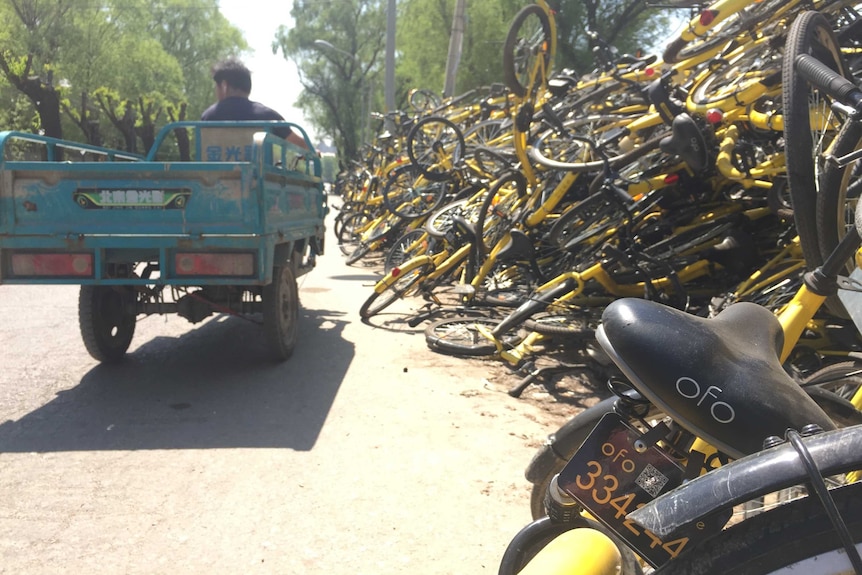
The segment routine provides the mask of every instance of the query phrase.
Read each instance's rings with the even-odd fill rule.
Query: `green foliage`
[[[294,0],[291,12],[295,25],[291,29],[281,26],[272,47],[296,62],[305,92],[298,101],[310,122],[317,128],[319,136],[330,136],[347,157],[356,157],[369,112],[380,109],[385,44],[386,0]],[[320,39],[324,44],[314,43]]]
[[[586,33],[590,30],[596,31],[603,41],[612,46],[620,53],[635,53],[648,50],[656,44],[656,39],[666,36],[671,16],[669,12],[648,7],[642,0],[561,0],[556,18],[558,43],[557,56],[555,64],[556,69],[573,68],[579,73],[587,73],[597,66],[592,50],[593,46]]]
[[[337,155],[330,153],[321,154],[322,166],[322,178],[324,182],[330,183],[334,182],[338,172],[338,164]]]
[[[410,0],[402,6],[399,14],[396,43],[400,57],[397,67],[398,82],[405,92],[411,88],[425,88],[441,94],[444,86],[450,36],[456,0]],[[462,93],[474,88],[502,81],[502,48],[511,19],[524,4],[511,0],[472,0],[466,3],[466,23],[461,58],[456,79],[456,93]]]
[[[305,90],[297,102],[319,134],[332,137],[337,147],[349,158],[355,157],[361,143],[372,140],[363,120],[368,109],[382,111],[387,0],[294,0],[291,14],[295,23],[291,29],[281,28],[273,45],[297,64]],[[579,73],[587,73],[596,66],[587,30],[594,30],[621,53],[632,53],[652,47],[667,32],[669,13],[648,8],[641,0],[554,0],[558,37],[558,51],[554,69],[573,68]],[[411,89],[427,89],[439,94],[443,91],[456,0],[399,0],[396,39],[396,107],[406,108],[407,95]],[[456,81],[456,94],[503,81],[502,48],[512,20],[528,3],[523,0],[468,0],[465,13],[466,23]],[[338,49],[314,45],[315,40],[324,40]],[[365,91],[372,88],[374,93],[367,99]]]
[[[60,91],[63,112],[62,133],[73,139],[130,145],[129,136],[117,127],[116,116],[135,127],[137,145],[145,145],[151,131],[168,120],[167,109],[176,110],[185,102],[188,118],[197,118],[214,97],[209,69],[214,62],[228,55],[240,53],[248,47],[240,32],[220,14],[217,0],[7,0],[0,3],[0,64],[7,64],[2,75],[6,86],[15,86],[18,90],[0,89],[1,129],[22,128],[36,108],[39,90]],[[30,103],[22,107],[20,95],[26,82]]]

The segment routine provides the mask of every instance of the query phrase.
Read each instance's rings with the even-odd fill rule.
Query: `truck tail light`
[[[94,277],[93,255],[89,253],[34,253],[20,252],[11,254],[11,275],[21,277]]]
[[[254,274],[254,254],[248,253],[176,253],[175,258],[175,267],[177,276],[225,276],[246,277]]]

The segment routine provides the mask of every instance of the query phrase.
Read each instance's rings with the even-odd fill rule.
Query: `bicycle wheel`
[[[361,306],[359,313],[363,319],[368,319],[379,313],[384,309],[403,297],[417,283],[434,270],[434,264],[423,256],[421,260],[415,259],[408,262],[400,269],[398,279],[392,282],[381,291],[374,291]]]
[[[603,195],[599,193],[590,196],[568,208],[553,224],[549,233],[548,240],[551,244],[571,251],[578,245],[590,238],[597,238],[602,239],[606,236],[602,233],[618,226],[628,215],[623,208],[612,204],[606,201]]]
[[[489,305],[510,308],[518,307],[529,298],[538,281],[528,267],[504,262],[497,262],[482,282],[482,289],[477,294],[477,298]]]
[[[591,339],[595,336],[595,330],[600,321],[603,307],[594,308],[575,306],[565,306],[561,305],[556,309],[537,313],[524,322],[524,328],[529,331],[533,331],[550,336],[563,336],[568,338]]]
[[[422,176],[421,170],[413,164],[399,166],[393,170],[387,178],[383,190],[383,200],[387,210],[396,215],[407,220],[423,217],[440,207],[448,196],[450,191],[449,182],[440,182],[430,181]]]
[[[425,227],[429,234],[438,238],[444,238],[451,229],[452,223],[452,218],[457,215],[462,217],[471,223],[476,221],[481,204],[468,198],[453,202],[443,207],[428,217]]]
[[[384,261],[384,273],[388,275],[394,268],[400,266],[414,257],[427,254],[434,244],[434,238],[423,229],[415,229],[407,232],[399,238],[389,250]]]
[[[712,575],[761,575],[781,573],[803,573],[807,575],[837,575],[854,572],[830,521],[817,497],[808,496],[757,515],[727,529],[700,545],[684,551],[678,558],[671,561],[661,569],[662,575],[679,575],[695,573],[708,573]],[[830,490],[837,507],[847,525],[857,549],[862,549],[862,482]]]
[[[526,6],[518,12],[509,28],[503,49],[503,61],[504,83],[518,97],[526,97],[528,89],[537,81],[534,76],[541,57],[541,64],[546,72],[550,70],[552,45],[551,26],[548,16],[540,6],[535,4]]]
[[[781,80],[781,52],[771,48],[769,44],[762,44],[740,53],[735,58],[723,60],[704,70],[694,82],[688,93],[686,108],[689,112],[705,114],[711,109],[716,108],[729,112],[751,104],[771,89],[779,87]]]
[[[724,44],[746,32],[752,33],[787,11],[778,9],[789,4],[787,0],[768,0],[741,4],[741,9],[734,11],[732,7],[717,6],[724,3],[719,0],[703,11],[685,27],[683,35],[668,43],[662,55],[662,59],[665,63],[672,64],[704,56],[710,52],[719,50]],[[791,4],[799,5],[801,3],[796,2]]]
[[[844,361],[828,365],[818,370],[805,378],[800,385],[805,388],[817,387],[835,394],[841,398],[850,401],[862,384],[862,362],[852,361]],[[833,397],[825,396],[826,402],[821,401],[818,393],[813,393],[809,390],[813,398],[839,427],[845,427],[858,424],[860,417],[859,411],[851,405],[845,404],[837,405]]]
[[[459,164],[465,153],[465,146],[464,137],[457,125],[445,118],[437,116],[431,116],[421,120],[412,127],[407,136],[407,151],[412,164],[417,167],[424,176],[432,181],[440,182],[450,178],[452,167]]]
[[[345,265],[351,265],[357,262],[370,252],[371,248],[370,243],[363,242],[359,242],[356,246],[354,250],[349,254],[345,260]]]
[[[370,222],[371,216],[363,212],[353,214],[344,219],[338,234],[337,239],[339,247],[345,256],[349,256],[355,251],[361,239],[361,230]]]
[[[440,96],[428,89],[416,89],[410,91],[408,101],[411,107],[418,112],[429,112],[441,106],[442,102]]]
[[[510,120],[494,119],[490,119],[479,122],[463,132],[465,142],[469,148],[474,147],[494,147],[495,143],[499,138],[511,135],[512,131],[512,126]]]
[[[643,129],[633,136],[627,125],[645,116],[635,116],[619,114],[603,114],[579,117],[565,121],[562,130],[551,128],[538,135],[530,146],[528,152],[531,159],[537,163],[553,170],[561,170],[578,172],[603,170],[606,162],[613,167],[620,165],[627,165],[659,147],[661,139],[669,133],[669,128],[661,123]]]
[[[816,371],[804,379],[801,384],[804,387],[815,385],[830,390],[845,399],[851,399],[862,383],[862,363],[855,361],[843,361],[828,365]]]
[[[846,76],[846,68],[833,32],[826,18],[818,12],[809,11],[799,15],[790,27],[785,46],[782,76],[785,149],[788,179],[794,219],[805,259],[810,270],[823,263],[822,251],[819,245],[817,226],[817,199],[823,167],[823,154],[838,131],[839,123],[833,114],[827,97],[796,73],[794,62],[798,54],[811,54],[830,68]]]
[[[473,149],[468,160],[468,166],[481,178],[493,180],[499,177],[507,171],[513,169],[515,162],[510,156],[508,151],[503,151],[499,149],[479,146]]]
[[[436,321],[427,326],[425,330],[426,342],[431,350],[451,355],[466,356],[485,356],[494,355],[497,351],[495,343],[484,336],[479,330],[477,326],[483,326],[489,332],[497,325],[498,320],[480,317],[472,318],[449,318]],[[512,347],[519,343],[521,338],[516,329],[504,334],[501,341],[505,347]]]
[[[821,255],[824,260],[833,251],[848,232],[856,234],[854,221],[856,206],[859,200],[862,187],[862,167],[859,162],[853,162],[846,166],[838,167],[834,162],[828,162],[824,170],[820,190],[817,196],[817,212],[816,225]],[[862,122],[847,122],[838,133],[829,155],[840,157],[862,148]],[[847,276],[851,272],[855,265],[851,260],[847,265]]]
[[[482,240],[479,247],[477,264],[481,265],[485,257],[503,236],[511,230],[511,224],[518,219],[517,207],[521,200],[526,194],[527,180],[521,172],[511,172],[497,179],[485,198],[477,218],[475,227]]]

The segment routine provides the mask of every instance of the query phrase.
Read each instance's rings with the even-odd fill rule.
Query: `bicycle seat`
[[[636,69],[645,67],[653,63],[657,60],[657,56],[653,54],[640,56],[626,53],[621,55],[617,59],[617,63],[621,65],[627,65],[632,66]]]
[[[680,157],[696,174],[702,172],[709,166],[709,156],[706,141],[700,129],[692,117],[686,113],[681,113],[674,118],[672,124],[672,135],[662,139],[660,143],[660,148],[663,152]]]
[[[528,259],[533,257],[535,248],[533,242],[523,231],[513,228],[510,232],[510,242],[498,252],[497,256],[501,261],[505,260]]]
[[[469,242],[474,243],[476,242],[478,237],[475,226],[469,222],[463,217],[459,215],[454,215],[452,218],[452,228],[455,233]]]
[[[784,370],[779,359],[784,337],[778,319],[767,309],[749,302],[741,302],[730,306],[713,319],[701,318],[652,301],[624,297],[608,305],[604,311],[602,324],[597,331],[598,341],[639,392],[685,428],[731,457],[738,458],[761,450],[767,436],[783,436],[788,427],[800,430],[807,424],[816,424],[825,430],[836,429],[831,419]]]

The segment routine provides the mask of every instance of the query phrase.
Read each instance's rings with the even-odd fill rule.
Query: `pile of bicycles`
[[[409,324],[424,323],[427,346],[446,354],[499,357],[527,376],[509,392],[518,396],[538,375],[577,369],[606,384],[612,396],[577,414],[549,439],[527,468],[534,521],[515,537],[501,562],[500,573],[675,573],[862,573],[862,496],[859,486],[862,391],[862,342],[855,319],[860,319],[862,216],[857,214],[862,136],[862,92],[856,88],[862,28],[854,3],[841,1],[721,0],[705,7],[687,3],[696,14],[660,56],[613,58],[597,36],[597,68],[589,74],[552,73],[556,39],[554,14],[542,0],[517,13],[503,46],[505,88],[455,103],[426,99],[403,138],[398,164],[379,171],[380,193],[371,193],[373,176],[364,180],[365,205],[340,242],[351,250],[353,263],[382,257],[385,272],[359,311],[369,323],[402,297],[416,303]],[[577,352],[578,362],[538,369],[535,359],[557,348]],[[376,243],[375,218],[389,219],[391,235]]]
[[[526,7],[516,16],[504,44],[505,89],[498,87],[445,102],[423,97],[390,158],[375,174],[365,170],[357,199],[348,199],[338,240],[350,263],[383,262],[384,274],[359,311],[367,322],[405,296],[417,303],[411,326],[427,320],[426,341],[436,351],[457,355],[501,357],[531,382],[539,354],[562,348],[577,357],[571,366],[604,380],[609,360],[596,347],[594,333],[605,306],[619,297],[643,297],[700,316],[712,316],[736,301],[751,301],[777,312],[792,299],[806,271],[818,266],[845,233],[844,192],[817,193],[824,167],[812,164],[817,151],[832,142],[843,122],[824,100],[815,101],[806,83],[784,78],[785,53],[821,53],[848,75],[854,70],[858,15],[848,2],[826,2],[797,20],[804,4],[796,2],[725,3],[711,22],[702,12],[659,57],[607,59],[608,50],[597,50],[597,68],[589,74],[550,73],[556,41],[553,13],[542,3]],[[789,361],[804,376],[859,351],[862,342],[836,296],[807,324]],[[847,135],[845,146],[857,144]]]

